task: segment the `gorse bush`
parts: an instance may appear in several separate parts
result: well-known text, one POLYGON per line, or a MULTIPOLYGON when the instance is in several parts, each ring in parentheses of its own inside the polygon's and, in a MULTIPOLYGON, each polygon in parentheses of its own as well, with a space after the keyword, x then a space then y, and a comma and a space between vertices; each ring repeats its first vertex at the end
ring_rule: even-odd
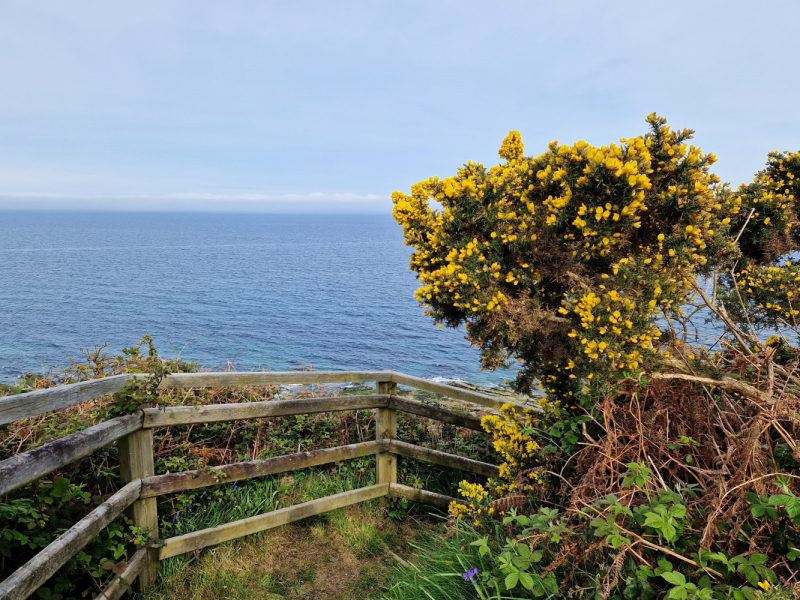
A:
POLYGON ((507 162, 492 168, 469 162, 452 178, 432 178, 414 185, 411 195, 394 192, 394 214, 414 252, 410 261, 422 284, 416 295, 436 322, 450 326, 465 325, 469 339, 481 348, 483 365, 494 369, 512 358, 520 362, 516 386, 526 392, 536 379, 561 403, 588 386, 600 389, 619 378, 619 371, 632 373, 659 365, 663 315, 678 317, 697 277, 728 269, 737 258, 754 270, 796 246, 792 228, 796 221, 794 199, 800 189, 800 154, 772 154, 768 168, 735 194, 708 170, 717 159, 688 144, 692 130, 672 131, 664 119, 651 114, 648 134, 598 148, 581 141, 572 146, 551 144, 546 154, 526 159, 518 132, 510 133, 499 153, 507 162), (431 207, 431 199, 441 204, 441 212, 431 207), (735 240, 747 220, 751 225, 735 240))
POLYGON ((539 412, 507 406, 482 421, 502 462, 500 480, 483 483, 462 482, 463 503, 450 505, 455 528, 463 521, 475 529, 483 569, 469 577, 481 597, 704 598, 753 598, 780 584, 800 594, 800 499, 800 392, 799 361, 800 270, 791 257, 800 247, 796 202, 800 191, 800 153, 774 152, 752 182, 734 190, 710 172, 716 158, 689 144, 692 130, 672 130, 660 116, 649 115, 647 134, 602 147, 552 144, 542 156, 525 158, 519 132, 510 132, 499 152, 504 163, 490 168, 468 162, 450 179, 432 178, 412 186, 411 195, 394 192, 394 214, 413 250, 411 266, 421 281, 416 298, 440 326, 465 326, 468 340, 480 348, 484 368, 517 365, 517 390, 544 389, 539 412))

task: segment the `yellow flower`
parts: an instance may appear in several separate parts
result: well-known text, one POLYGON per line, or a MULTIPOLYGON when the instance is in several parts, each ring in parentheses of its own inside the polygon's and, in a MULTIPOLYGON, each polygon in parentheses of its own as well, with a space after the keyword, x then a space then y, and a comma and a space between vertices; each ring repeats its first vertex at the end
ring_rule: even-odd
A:
POLYGON ((769 582, 765 580, 764 581, 760 581, 758 584, 759 587, 766 591, 768 591, 769 590, 771 586, 769 582))
POLYGON ((519 131, 513 131, 512 129, 504 140, 498 153, 500 157, 509 161, 521 159, 523 156, 523 148, 524 148, 519 131))

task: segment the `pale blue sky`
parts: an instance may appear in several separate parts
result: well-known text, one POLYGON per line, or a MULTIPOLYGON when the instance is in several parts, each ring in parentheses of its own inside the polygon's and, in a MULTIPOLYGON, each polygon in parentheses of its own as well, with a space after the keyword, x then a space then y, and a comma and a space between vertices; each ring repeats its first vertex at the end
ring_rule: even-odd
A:
POLYGON ((447 176, 469 159, 496 164, 496 151, 509 129, 521 130, 527 154, 539 155, 551 140, 605 144, 645 132, 644 118, 653 110, 667 117, 673 126, 697 129, 696 143, 720 157, 715 172, 734 185, 750 178, 773 149, 800 150, 800 46, 797 42, 800 1, 657 2, 405 2, 205 2, 201 1, 41 2, 5 1, 0 4, 0 208, 68 208, 390 212, 390 193, 432 175, 447 176))

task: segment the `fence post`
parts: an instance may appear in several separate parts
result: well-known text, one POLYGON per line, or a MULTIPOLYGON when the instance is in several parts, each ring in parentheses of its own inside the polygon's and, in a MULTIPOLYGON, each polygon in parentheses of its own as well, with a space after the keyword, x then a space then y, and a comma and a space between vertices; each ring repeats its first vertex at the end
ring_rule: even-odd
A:
MULTIPOLYGON (((153 440, 152 429, 140 429, 120 439, 118 443, 121 476, 124 483, 154 475, 153 440)), ((158 539, 157 498, 148 498, 138 500, 127 510, 127 516, 132 519, 134 526, 141 528, 153 540, 158 539)), ((154 583, 157 576, 158 562, 158 549, 150 546, 142 569, 134 587, 137 592, 147 589, 154 583)))
MULTIPOLYGON (((388 452, 381 452, 376 455, 376 483, 397 483, 397 456, 388 452)), ((397 435, 397 410, 389 408, 377 408, 376 439, 394 439, 397 435)), ((391 382, 378 382, 376 386, 378 394, 396 394, 398 384, 391 382)))

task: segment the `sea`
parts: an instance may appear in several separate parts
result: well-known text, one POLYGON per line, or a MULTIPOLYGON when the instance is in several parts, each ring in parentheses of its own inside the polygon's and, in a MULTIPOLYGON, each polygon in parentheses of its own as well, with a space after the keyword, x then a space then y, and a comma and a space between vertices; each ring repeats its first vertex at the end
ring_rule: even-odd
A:
POLYGON ((321 370, 393 370, 440 381, 459 380, 489 387, 515 377, 515 370, 481 371, 478 350, 465 340, 463 330, 436 327, 413 297, 419 282, 407 267, 411 248, 403 244, 402 230, 389 215, 309 215, 192 213, 4 211, 0 213, 0 382, 12 383, 25 372, 50 373, 82 359, 81 350, 104 344, 110 354, 135 344, 146 334, 151 335, 161 356, 195 362, 202 368, 248 371, 321 370))

